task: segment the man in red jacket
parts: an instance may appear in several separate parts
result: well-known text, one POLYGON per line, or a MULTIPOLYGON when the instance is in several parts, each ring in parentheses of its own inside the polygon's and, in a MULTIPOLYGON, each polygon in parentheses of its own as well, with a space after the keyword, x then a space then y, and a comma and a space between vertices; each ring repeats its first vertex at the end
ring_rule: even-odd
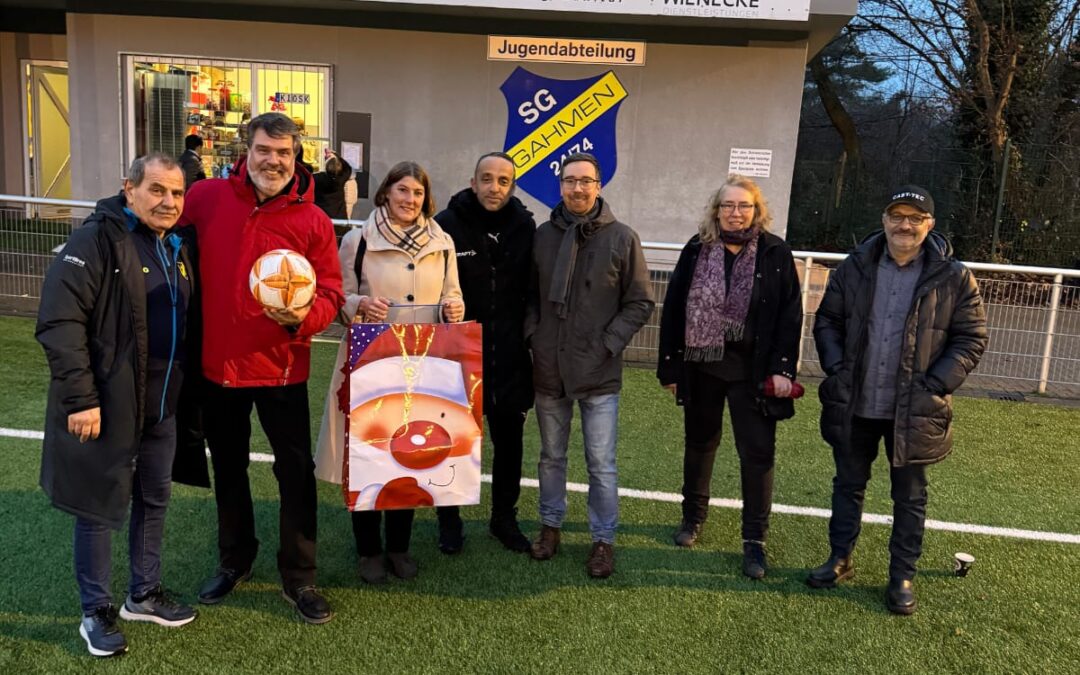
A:
POLYGON ((308 623, 324 623, 333 618, 330 606, 316 589, 316 490, 312 459, 307 385, 311 338, 330 323, 344 302, 334 231, 328 217, 314 204, 312 174, 294 162, 300 145, 300 132, 290 118, 279 113, 266 113, 249 122, 249 153, 229 178, 199 181, 189 193, 182 220, 195 225, 200 248, 200 279, 203 286, 203 334, 202 369, 205 377, 204 424, 211 455, 218 512, 219 568, 198 593, 201 604, 216 604, 250 576, 258 547, 248 475, 251 412, 253 405, 274 453, 274 470, 280 492, 278 565, 285 597, 308 623), (301 309, 270 311, 258 304, 249 289, 249 273, 258 256, 275 249, 291 249, 308 258, 317 274, 314 301, 301 309))

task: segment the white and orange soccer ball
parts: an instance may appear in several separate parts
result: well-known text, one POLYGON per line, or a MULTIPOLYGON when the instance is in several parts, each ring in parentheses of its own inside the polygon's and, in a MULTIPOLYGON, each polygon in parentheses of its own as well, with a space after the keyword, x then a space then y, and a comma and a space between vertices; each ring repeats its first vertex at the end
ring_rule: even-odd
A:
POLYGON ((301 308, 309 304, 314 296, 316 287, 316 276, 312 265, 305 257, 294 251, 286 249, 277 249, 265 253, 256 260, 249 275, 249 286, 254 297, 264 308, 276 310, 301 308))

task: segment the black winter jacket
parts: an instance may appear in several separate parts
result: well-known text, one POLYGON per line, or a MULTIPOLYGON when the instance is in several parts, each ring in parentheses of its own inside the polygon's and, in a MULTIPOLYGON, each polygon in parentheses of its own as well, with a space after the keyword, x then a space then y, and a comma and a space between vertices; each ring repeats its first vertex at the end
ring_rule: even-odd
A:
MULTIPOLYGON (((950 453, 952 442, 952 416, 951 395, 977 365, 987 344, 986 315, 976 281, 966 266, 952 258, 952 247, 944 236, 931 231, 923 246, 925 261, 906 322, 897 380, 893 467, 935 463, 950 453)), ((887 243, 883 231, 868 236, 845 261, 832 273, 816 317, 814 334, 821 365, 827 375, 818 392, 822 404, 821 429, 823 438, 839 451, 846 451, 850 437, 852 416, 865 376, 864 352, 878 264, 887 243)))
POLYGON ((185 150, 177 160, 184 174, 185 186, 185 190, 189 189, 193 183, 207 178, 203 165, 197 151, 191 151, 185 150))
MULTIPOLYGON (((146 294, 140 257, 129 233, 122 195, 99 201, 93 214, 73 233, 46 273, 35 335, 45 350, 52 375, 48 395, 40 484, 56 508, 116 529, 123 527, 130 503, 135 461, 148 404, 146 396, 148 345, 146 294), (82 444, 67 428, 67 415, 96 407, 101 407, 101 435, 82 444)), ((190 243, 185 238, 180 255, 194 293, 196 277, 189 252, 190 243)), ((198 326, 186 321, 189 335, 198 326)), ((197 347, 188 349, 189 356, 198 354, 197 347)), ((189 319, 195 305, 188 304, 189 319)))
MULTIPOLYGON (((764 232, 760 235, 755 266, 755 280, 751 301, 756 304, 751 378, 758 391, 758 406, 767 414, 780 420, 794 416, 793 399, 764 397, 763 384, 770 375, 777 374, 795 380, 802 321, 800 286, 791 251, 787 243, 777 236, 764 232)), ((676 384, 676 402, 682 406, 688 400, 689 392, 683 355, 685 347, 686 301, 702 245, 696 234, 684 248, 669 281, 661 316, 657 375, 662 385, 676 384)))
POLYGON ((331 219, 347 219, 347 207, 344 190, 345 184, 352 175, 352 168, 344 159, 338 158, 341 163, 341 170, 335 174, 326 171, 315 173, 313 177, 314 183, 314 203, 321 208, 331 219))
POLYGON ((533 241, 536 226, 532 213, 514 196, 497 212, 489 212, 479 202, 473 190, 468 188, 453 196, 445 210, 435 216, 435 220, 453 239, 457 255, 458 274, 466 309, 465 320, 475 320, 483 325, 484 387, 485 408, 524 412, 533 405, 532 363, 524 339, 524 326, 532 260, 533 241))

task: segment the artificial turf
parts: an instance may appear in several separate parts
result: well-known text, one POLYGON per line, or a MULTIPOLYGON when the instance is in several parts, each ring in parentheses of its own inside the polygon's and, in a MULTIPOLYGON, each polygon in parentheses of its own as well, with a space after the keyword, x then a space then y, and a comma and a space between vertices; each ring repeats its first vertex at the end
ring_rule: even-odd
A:
MULTIPOLYGON (((827 556, 825 519, 776 513, 769 536, 770 574, 763 582, 750 582, 739 574, 738 511, 715 507, 695 550, 676 549, 669 541, 680 514, 678 504, 623 497, 615 576, 605 582, 588 579, 583 567, 589 544, 584 495, 571 493, 562 552, 547 564, 507 552, 486 534, 487 487, 482 506, 463 508, 468 538, 463 554, 447 558, 436 551, 433 513, 419 513, 411 550, 422 566, 418 580, 366 588, 356 575, 350 529, 338 486, 320 484, 319 582, 334 605, 337 617, 324 627, 304 625, 280 597, 273 552, 276 544, 276 487, 268 464, 253 464, 251 471, 261 549, 253 579, 220 605, 201 609, 197 622, 180 629, 123 623, 132 651, 121 658, 101 661, 88 656, 77 632, 78 603, 71 562, 71 518, 51 508, 36 485, 41 441, 0 437, 0 672, 472 672, 596 671, 601 672, 1080 672, 1080 546, 929 530, 917 584, 920 608, 913 617, 894 617, 883 609, 888 527, 866 524, 856 554, 857 577, 836 591, 812 591, 803 584, 804 573, 827 556), (960 549, 976 555, 972 574, 962 580, 951 575, 951 555, 960 549)), ((1071 533, 1080 532, 1080 471, 1075 440, 1080 434, 1080 410, 1027 403, 956 399, 956 452, 930 470, 930 519, 1071 533)), ((619 456, 620 486, 677 493, 681 480, 681 414, 647 370, 627 370, 621 413, 619 456)), ((187 601, 215 563, 215 509, 210 492, 177 485, 169 513, 164 556, 165 585, 187 601)), ((812 387, 793 420, 780 424, 775 502, 827 508, 832 459, 817 430, 818 405, 812 387)), ((48 373, 29 319, 0 318, 0 428, 41 429, 48 373)), ((726 437, 717 462, 713 495, 739 497, 735 451, 726 437)), ((312 424, 316 427, 335 350, 331 345, 315 345, 312 424)), ((887 466, 880 458, 867 497, 868 512, 889 513, 887 466)), ((113 589, 121 600, 127 578, 124 534, 116 535, 113 589)), ((519 506, 527 533, 537 530, 537 490, 525 487, 519 506)), ((527 425, 525 476, 535 476, 538 436, 532 420, 527 425)), ((570 480, 585 481, 580 434, 574 432, 570 480)), ((270 452, 258 434, 252 450, 270 452)))

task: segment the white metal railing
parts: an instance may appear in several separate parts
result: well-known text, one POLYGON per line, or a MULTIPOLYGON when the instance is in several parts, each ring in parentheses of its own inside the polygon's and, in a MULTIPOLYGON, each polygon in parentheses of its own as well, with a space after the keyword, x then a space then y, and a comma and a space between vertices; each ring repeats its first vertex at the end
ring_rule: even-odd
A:
MULTIPOLYGON (((984 389, 1030 391, 1073 397, 1080 396, 1080 270, 981 263, 966 263, 980 278, 980 285, 987 307, 991 344, 972 378, 984 389), (1004 275, 1023 275, 1024 279, 1000 278, 1004 275)), ((73 229, 94 206, 94 202, 0 195, 0 311, 35 312, 45 269, 73 229)), ((794 251, 802 283, 802 305, 804 313, 799 356, 799 373, 821 375, 812 333, 813 320, 832 268, 847 254, 804 251, 794 251)), ((655 360, 658 347, 660 314, 669 272, 683 244, 644 241, 657 299, 657 310, 629 346, 628 359, 646 362, 655 360)), ((334 220, 338 227, 355 227, 360 221, 334 220)))
MULTIPOLYGON (((1080 269, 1071 269, 970 262, 965 264, 977 275, 988 314, 989 346, 971 380, 982 388, 1031 390, 1031 384, 1038 393, 1072 397, 1080 396, 1080 269), (1024 280, 997 278, 1001 275, 1024 275, 1024 280), (1066 280, 1077 280, 1073 285, 1066 285, 1066 280)), ((844 253, 793 251, 802 284, 803 325, 800 338, 799 373, 821 375, 812 330, 814 317, 833 267, 848 256, 844 253)), ((646 250, 669 253, 682 250, 682 244, 642 242, 646 250)), ((632 345, 655 349, 655 345, 641 343, 643 334, 639 333, 632 345)), ((658 322, 659 305, 655 317, 658 322)))

